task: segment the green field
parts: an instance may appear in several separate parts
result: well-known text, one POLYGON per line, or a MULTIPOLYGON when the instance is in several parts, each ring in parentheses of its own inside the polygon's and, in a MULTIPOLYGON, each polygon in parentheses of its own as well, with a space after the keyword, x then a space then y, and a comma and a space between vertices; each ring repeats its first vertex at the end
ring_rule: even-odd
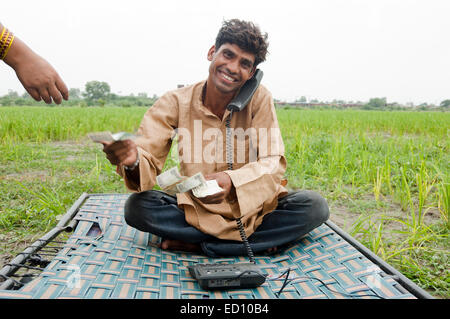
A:
MULTIPOLYGON (((450 112, 396 112, 341 110, 301 110, 277 109, 280 125, 286 148, 288 187, 294 189, 314 189, 328 199, 332 220, 389 263, 436 297, 450 298, 450 289, 448 236, 449 224, 448 217, 450 188, 449 171, 450 155, 449 148, 450 112)), ((0 107, 0 190, 2 194, 0 202, 0 266, 56 224, 57 216, 64 213, 82 193, 127 192, 120 178, 104 156, 100 145, 91 143, 85 134, 95 131, 135 131, 146 109, 141 107, 118 108, 36 107, 0 107)))

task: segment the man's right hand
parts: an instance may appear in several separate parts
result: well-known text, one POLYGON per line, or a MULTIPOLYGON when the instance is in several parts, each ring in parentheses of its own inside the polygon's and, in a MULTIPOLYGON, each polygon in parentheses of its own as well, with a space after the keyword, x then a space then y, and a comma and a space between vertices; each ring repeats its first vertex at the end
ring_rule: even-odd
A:
POLYGON ((105 152, 107 158, 111 164, 115 165, 119 165, 132 166, 136 161, 138 157, 138 153, 137 146, 132 140, 128 139, 127 140, 123 140, 111 142, 100 142, 104 145, 103 152, 105 152))

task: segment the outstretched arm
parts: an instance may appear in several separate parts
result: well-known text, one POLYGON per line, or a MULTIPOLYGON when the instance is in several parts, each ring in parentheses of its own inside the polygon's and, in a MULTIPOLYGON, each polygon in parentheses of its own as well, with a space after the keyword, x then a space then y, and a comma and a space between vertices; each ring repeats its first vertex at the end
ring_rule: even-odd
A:
POLYGON ((15 36, 8 39, 8 35, 12 33, 0 23, 0 44, 2 48, 6 44, 9 48, 3 51, 7 56, 2 56, 5 63, 15 70, 17 76, 27 92, 37 101, 43 100, 49 105, 53 100, 56 104, 60 104, 63 98, 67 101, 69 96, 67 87, 53 67, 44 59, 31 50, 25 43, 15 36), (12 39, 12 42, 9 47, 9 44, 12 39))

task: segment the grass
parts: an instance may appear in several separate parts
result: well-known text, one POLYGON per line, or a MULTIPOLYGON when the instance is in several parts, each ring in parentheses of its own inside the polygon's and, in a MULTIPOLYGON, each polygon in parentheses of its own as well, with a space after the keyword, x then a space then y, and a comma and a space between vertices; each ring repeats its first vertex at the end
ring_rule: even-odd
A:
POLYGON ((0 114, 0 139, 2 143, 31 142, 40 143, 44 142, 69 140, 74 141, 79 141, 85 137, 87 133, 97 131, 110 130, 113 132, 125 130, 130 131, 136 131, 146 109, 141 107, 125 108, 120 107, 102 108, 60 107, 2 107, 0 114))
MULTIPOLYGON (((450 298, 448 249, 449 174, 449 142, 450 114, 434 112, 394 112, 278 109, 277 112, 286 148, 288 167, 286 174, 290 188, 315 189, 328 199, 331 210, 331 219, 370 249, 419 285, 437 297, 450 298)), ((117 108, 3 107, 0 111, 0 189, 2 196, 0 203, 0 263, 5 263, 25 246, 54 226, 58 216, 64 213, 82 193, 126 192, 123 182, 105 158, 100 145, 92 143, 85 136, 92 131, 136 131, 146 108, 117 108)))
POLYGON ((377 254, 424 288, 428 289, 436 296, 449 297, 448 243, 449 169, 450 158, 448 138, 450 119, 449 113, 421 113, 345 111, 310 111, 284 110, 278 113, 286 145, 289 168, 287 173, 292 186, 309 189, 318 189, 329 201, 333 220, 333 208, 344 208, 347 214, 340 218, 348 232, 377 254))

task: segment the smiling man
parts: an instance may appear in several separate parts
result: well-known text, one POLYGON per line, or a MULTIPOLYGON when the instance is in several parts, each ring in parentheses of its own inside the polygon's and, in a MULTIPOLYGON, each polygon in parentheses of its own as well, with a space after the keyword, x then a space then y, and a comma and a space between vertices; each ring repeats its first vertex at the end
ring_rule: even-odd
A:
POLYGON ((265 60, 268 46, 266 34, 262 34, 259 28, 250 22, 233 19, 224 22, 217 36, 215 44, 208 50, 207 58, 210 62, 208 79, 195 84, 166 93, 146 112, 138 130, 139 139, 104 143, 104 152, 123 178, 126 186, 134 192, 125 203, 125 220, 130 226, 162 237, 161 248, 167 249, 202 252, 210 257, 247 254, 237 224, 241 222, 253 252, 273 252, 278 247, 299 238, 324 222, 329 216, 328 205, 322 196, 312 191, 298 191, 288 193, 283 184, 283 177, 286 167, 283 143, 271 94, 263 85, 259 86, 249 103, 242 111, 231 113, 226 107, 237 94, 246 81, 252 77, 258 65, 265 60), (223 191, 203 198, 196 198, 191 192, 179 193, 174 197, 160 191, 152 190, 168 156, 173 138, 178 132, 178 150, 181 174, 189 177, 201 171, 207 180, 215 179, 223 191), (231 139, 231 145, 226 145, 227 125, 234 129, 231 139), (231 169, 224 159, 232 161, 231 169))

